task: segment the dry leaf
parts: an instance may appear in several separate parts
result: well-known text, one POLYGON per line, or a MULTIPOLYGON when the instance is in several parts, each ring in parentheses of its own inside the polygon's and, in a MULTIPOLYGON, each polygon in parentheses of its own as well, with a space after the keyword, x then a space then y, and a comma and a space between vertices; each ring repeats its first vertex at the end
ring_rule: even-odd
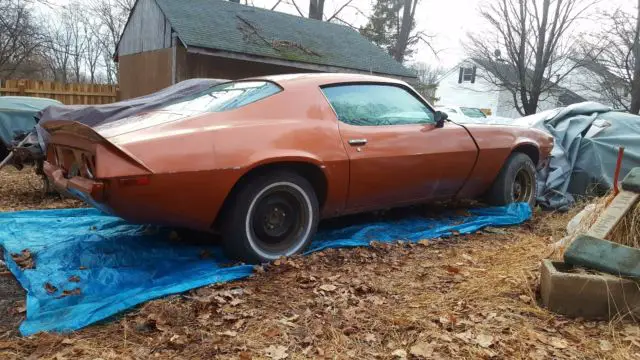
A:
POLYGON ((68 296, 76 295, 80 295, 81 293, 81 292, 80 288, 74 288, 76 289, 68 290, 64 290, 62 295, 57 298, 62 298, 68 296))
POLYGON ((235 331, 227 331, 223 332, 219 332, 218 335, 230 337, 235 337, 237 336, 237 332, 235 331))
POLYGON ((521 295, 519 296, 520 300, 521 300, 526 303, 530 303, 531 302, 531 298, 529 296, 523 295, 521 295))
POLYGON ((423 239, 418 241, 418 244, 425 246, 429 246, 430 244, 430 243, 427 239, 423 239))
POLYGON ((365 341, 366 342, 371 343, 376 342, 376 338, 374 334, 369 333, 367 334, 366 334, 364 339, 365 341))
POLYGON ((449 265, 445 265, 444 267, 449 273, 456 274, 460 273, 460 268, 449 265))
POLYGON ((17 253, 11 254, 11 257, 22 270, 35 268, 35 266, 32 255, 28 249, 23 249, 18 255, 17 253))
POLYGON ((48 282, 44 284, 44 287, 46 291, 48 294, 52 294, 56 292, 58 289, 50 283, 48 282))
POLYGON ((477 263, 476 262, 470 255, 464 254, 461 256, 466 260, 473 264, 477 263))
POLYGON ((476 343, 480 346, 484 348, 486 348, 490 347, 493 343, 493 336, 488 335, 484 334, 479 334, 476 338, 476 343))
POLYGON ((242 319, 238 320, 233 326, 233 329, 237 330, 241 328, 244 325, 245 321, 244 319, 242 319))
POLYGON ((567 341, 563 339, 555 337, 551 337, 550 340, 549 344, 556 348, 560 349, 564 349, 568 347, 567 341))
POLYGON ((416 357, 421 357, 426 359, 431 357, 433 353, 434 349, 434 344, 432 343, 421 342, 414 344, 410 349, 410 354, 416 357))
POLYGON ((274 360, 278 360, 285 359, 288 357, 287 351, 287 347, 281 346, 282 345, 275 346, 277 345, 272 345, 270 346, 264 350, 266 356, 274 360))
POLYGON ((68 281, 71 282, 80 282, 80 280, 81 280, 79 276, 74 275, 74 276, 69 277, 68 281))
POLYGON ((16 304, 16 312, 20 314, 26 312, 26 302, 24 301, 17 301, 16 304))
POLYGON ((398 350, 393 351, 391 355, 399 359, 406 359, 407 357, 407 353, 405 350, 401 349, 396 349, 398 350))
POLYGON ((605 340, 600 340, 599 344, 600 350, 605 351, 609 351, 613 350, 613 346, 612 345, 609 341, 605 340))
POLYGON ((334 285, 330 284, 324 284, 319 287, 321 290, 329 292, 335 291, 338 288, 334 285))
POLYGON ((236 306, 245 302, 245 301, 238 299, 233 299, 229 304, 232 306, 236 306))
POLYGON ((242 360, 251 360, 252 358, 251 353, 247 352, 248 351, 243 351, 238 354, 239 359, 242 360))
POLYGON ((61 344, 66 345, 71 345, 75 344, 76 341, 74 339, 66 338, 61 341, 61 344))

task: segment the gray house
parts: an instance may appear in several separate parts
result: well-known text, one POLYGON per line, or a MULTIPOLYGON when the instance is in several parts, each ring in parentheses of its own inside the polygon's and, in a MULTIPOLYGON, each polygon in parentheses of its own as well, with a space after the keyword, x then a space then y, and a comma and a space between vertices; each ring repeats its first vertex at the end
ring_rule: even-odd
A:
POLYGON ((119 83, 122 99, 145 95, 185 79, 201 77, 231 79, 273 74, 308 72, 348 72, 374 74, 393 77, 412 82, 416 80, 416 75, 354 30, 342 25, 314 20, 222 0, 137 0, 118 43, 115 59, 119 64, 119 83))

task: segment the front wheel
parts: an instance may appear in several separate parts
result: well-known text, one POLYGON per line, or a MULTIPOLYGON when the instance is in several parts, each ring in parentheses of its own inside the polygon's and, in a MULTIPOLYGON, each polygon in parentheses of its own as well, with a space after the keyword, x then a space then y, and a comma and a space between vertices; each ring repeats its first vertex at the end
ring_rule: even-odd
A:
POLYGON ((530 157, 522 153, 512 153, 507 160, 486 196, 486 200, 491 204, 496 205, 505 205, 516 202, 527 202, 532 208, 535 204, 537 188, 536 179, 536 169, 534 164, 530 157))
POLYGON ((258 263, 271 261, 283 256, 290 256, 301 252, 310 242, 316 230, 319 219, 319 205, 314 189, 305 178, 293 172, 285 171, 279 171, 252 177, 235 192, 223 216, 221 227, 224 244, 227 254, 235 259, 251 263, 258 263))

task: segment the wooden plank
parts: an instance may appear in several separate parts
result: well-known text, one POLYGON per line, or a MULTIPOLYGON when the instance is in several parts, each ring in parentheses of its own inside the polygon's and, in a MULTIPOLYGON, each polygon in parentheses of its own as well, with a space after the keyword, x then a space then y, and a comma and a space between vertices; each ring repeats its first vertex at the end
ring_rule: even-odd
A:
POLYGON ((588 231, 586 235, 604 240, 609 233, 618 223, 630 208, 633 206, 640 196, 640 194, 627 191, 621 191, 613 200, 588 231))

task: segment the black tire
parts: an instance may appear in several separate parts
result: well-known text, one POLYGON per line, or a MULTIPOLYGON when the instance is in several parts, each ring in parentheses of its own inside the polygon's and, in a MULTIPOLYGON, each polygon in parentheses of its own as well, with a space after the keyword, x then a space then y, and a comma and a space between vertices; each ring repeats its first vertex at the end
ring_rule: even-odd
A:
POLYGON ((537 191, 536 174, 536 168, 531 158, 525 154, 521 153, 512 153, 506 161, 501 170, 485 197, 488 203, 501 206, 516 202, 527 202, 533 208, 535 204, 537 191))
POLYGON ((226 252, 229 257, 248 263, 260 263, 272 261, 282 256, 290 256, 302 252, 310 243, 316 231, 319 218, 319 205, 314 189, 308 180, 294 172, 283 170, 255 176, 247 180, 233 194, 222 215, 221 231, 226 252))

